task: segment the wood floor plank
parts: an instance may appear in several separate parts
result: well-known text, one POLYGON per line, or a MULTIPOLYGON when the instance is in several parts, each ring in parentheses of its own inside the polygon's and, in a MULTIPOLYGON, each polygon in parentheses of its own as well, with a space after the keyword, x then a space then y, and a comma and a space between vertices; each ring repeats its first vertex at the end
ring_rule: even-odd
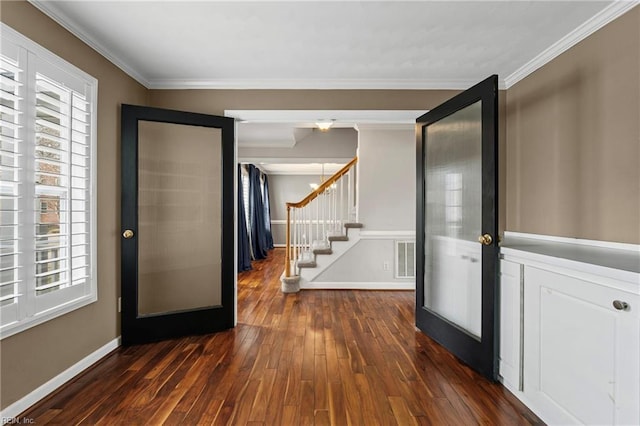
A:
POLYGON ((316 410, 314 421, 314 425, 319 426, 329 426, 331 425, 331 421, 329 413, 329 410, 316 410))
POLYGON ((310 380, 303 380, 302 382, 299 411, 300 420, 300 424, 309 424, 313 425, 315 416, 314 401, 314 393, 313 382, 310 380))
POLYGON ((261 382, 260 380, 250 379, 240 392, 237 398, 235 398, 231 404, 235 408, 229 419, 224 423, 231 424, 236 424, 245 425, 250 420, 250 416, 261 382))
POLYGON ((345 403, 344 393, 341 382, 335 381, 329 382, 329 406, 331 425, 344 425, 348 424, 345 403))
POLYGON ((296 406, 287 405, 283 407, 282 421, 281 425, 297 425, 299 422, 299 408, 300 407, 296 406))
POLYGON ((203 368, 206 368, 208 358, 198 354, 194 362, 190 365, 186 359, 183 367, 189 368, 183 379, 176 386, 169 390, 169 394, 167 397, 149 419, 149 424, 161 424, 165 422, 174 411, 186 393, 193 387, 200 375, 204 376, 203 368))
POLYGON ((395 418, 388 399, 389 396, 399 396, 399 391, 393 391, 389 392, 377 368, 373 366, 365 366, 365 376, 369 384, 370 389, 372 389, 372 398, 379 416, 380 422, 383 424, 395 425, 395 418))
POLYGON ((378 407, 374 399, 375 389, 372 389, 367 379, 366 374, 355 374, 355 383, 360 396, 360 407, 364 424, 375 424, 380 423, 385 416, 384 407, 378 407))
POLYGON ((249 420, 256 422, 264 422, 265 420, 268 403, 272 393, 276 378, 277 370, 273 369, 268 369, 261 375, 260 382, 251 410, 249 420))
POLYGON ((277 371, 276 377, 268 403, 265 412, 265 424, 282 424, 283 409, 284 405, 283 403, 287 389, 287 377, 281 377, 277 371))
POLYGON ((238 276, 238 325, 233 329, 205 336, 195 336, 118 349, 54 394, 22 413, 40 425, 121 425, 300 425, 460 425, 465 424, 518 425, 541 424, 540 420, 499 384, 488 382, 414 327, 414 291, 374 291, 318 290, 287 294, 281 293, 279 280, 284 260, 284 250, 276 249, 264 260, 253 262, 254 269, 238 276))
POLYGON ((328 399, 328 387, 327 368, 326 355, 316 355, 315 358, 313 383, 314 389, 314 406, 315 410, 328 410, 329 406, 328 399))
POLYGON ((348 418, 351 423, 359 425, 364 423, 363 415, 361 410, 362 404, 360 393, 356 383, 355 376, 348 359, 343 358, 339 360, 340 375, 348 418))
POLYGON ((398 425, 416 425, 419 423, 417 421, 410 413, 405 400, 401 397, 389 397, 389 401, 391 405, 392 409, 398 425))
MULTIPOLYGON (((215 422, 218 417, 223 405, 224 401, 220 400, 209 400, 205 410, 202 414, 197 417, 191 415, 196 413, 194 412, 189 412, 185 418, 183 423, 176 423, 179 424, 215 424, 215 422)), ((168 425, 177 424, 175 423, 167 422, 168 425)))

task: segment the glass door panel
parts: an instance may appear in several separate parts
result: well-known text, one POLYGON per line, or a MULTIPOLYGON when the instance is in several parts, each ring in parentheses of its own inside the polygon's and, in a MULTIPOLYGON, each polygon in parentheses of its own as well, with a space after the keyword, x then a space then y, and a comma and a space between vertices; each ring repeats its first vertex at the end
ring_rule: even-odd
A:
POLYGON ((139 121, 138 206, 138 312, 140 316, 221 305, 221 176, 221 133, 219 129, 158 122, 139 121))
POLYGON ((481 120, 481 100, 426 126, 425 203, 427 214, 425 218, 425 236, 426 252, 424 283, 424 306, 439 316, 476 337, 481 338, 481 299, 482 278, 480 261, 482 249, 477 240, 481 232, 482 157, 481 148, 482 133, 481 120))

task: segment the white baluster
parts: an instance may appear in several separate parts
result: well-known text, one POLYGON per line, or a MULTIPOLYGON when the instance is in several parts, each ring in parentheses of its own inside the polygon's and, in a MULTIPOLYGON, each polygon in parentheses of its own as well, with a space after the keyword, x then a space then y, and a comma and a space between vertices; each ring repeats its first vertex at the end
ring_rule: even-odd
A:
POLYGON ((308 242, 309 251, 311 252, 312 250, 313 239, 312 230, 312 215, 311 204, 309 204, 305 207, 307 211, 308 221, 308 222, 307 226, 309 239, 308 242))
POLYGON ((344 196, 343 188, 344 186, 344 174, 337 183, 340 187, 340 197, 338 197, 338 227, 340 227, 340 229, 344 229, 344 201, 342 197, 344 196))
POLYGON ((322 191, 322 195, 321 193, 320 195, 322 198, 321 202, 322 206, 321 210, 322 212, 320 216, 322 217, 322 240, 324 241, 327 237, 327 225, 325 219, 326 202, 325 197, 325 191, 322 191))
POLYGON ((297 267, 296 262, 297 264, 297 252, 296 254, 297 246, 297 223, 296 219, 297 213, 297 208, 293 208, 292 211, 292 249, 292 259, 293 269, 292 273, 296 276, 297 267))
POLYGON ((340 235, 340 228, 338 228, 338 188, 335 182, 332 186, 331 190, 333 201, 333 232, 339 235, 340 235))
POLYGON ((300 219, 301 213, 300 209, 296 209, 296 250, 295 248, 296 254, 296 260, 298 263, 301 259, 300 252, 300 243, 301 239, 300 230, 300 219))
POLYGON ((347 176, 348 183, 347 196, 348 200, 347 201, 347 213, 348 221, 352 221, 351 214, 351 209, 353 204, 352 195, 353 197, 352 184, 352 173, 353 167, 348 171, 347 176))
POLYGON ((297 250, 297 255, 298 261, 302 260, 301 246, 302 240, 302 227, 300 223, 302 216, 302 212, 300 209, 297 214, 298 227, 298 236, 297 241, 298 245, 297 250))
POLYGON ((304 228, 307 235, 307 246, 306 248, 307 252, 311 253, 311 232, 309 232, 309 223, 311 223, 311 212, 308 203, 304 208, 305 215, 305 219, 306 221, 304 225, 304 228))
POLYGON ((301 253, 300 257, 303 259, 307 258, 306 257, 306 234, 305 221, 306 211, 305 206, 301 207, 301 219, 300 223, 301 227, 301 253))

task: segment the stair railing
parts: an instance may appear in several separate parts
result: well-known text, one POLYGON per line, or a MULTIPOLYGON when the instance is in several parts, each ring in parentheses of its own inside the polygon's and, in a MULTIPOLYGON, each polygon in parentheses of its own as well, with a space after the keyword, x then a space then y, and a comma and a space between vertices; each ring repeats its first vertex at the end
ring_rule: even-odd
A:
POLYGON ((355 165, 358 161, 356 156, 341 169, 322 183, 299 202, 287 202, 286 250, 285 261, 285 278, 296 274, 296 270, 302 262, 314 262, 314 250, 330 249, 329 236, 344 235, 344 223, 356 221, 355 198, 355 165))

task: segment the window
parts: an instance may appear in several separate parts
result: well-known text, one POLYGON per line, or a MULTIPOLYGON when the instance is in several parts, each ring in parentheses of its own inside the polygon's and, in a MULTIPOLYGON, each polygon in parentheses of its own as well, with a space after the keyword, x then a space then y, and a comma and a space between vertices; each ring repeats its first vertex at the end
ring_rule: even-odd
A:
POLYGON ((97 80, 21 35, 5 25, 0 23, 2 34, 0 57, 0 122, 1 126, 0 213, 2 218, 0 232, 0 333, 3 338, 97 300, 95 256, 95 232, 96 220, 95 197, 95 132, 97 80))
POLYGON ((241 172, 243 195, 243 199, 245 214, 245 219, 247 230, 251 234, 250 224, 250 220, 249 197, 249 187, 250 185, 248 172, 243 164, 241 167, 241 172))

